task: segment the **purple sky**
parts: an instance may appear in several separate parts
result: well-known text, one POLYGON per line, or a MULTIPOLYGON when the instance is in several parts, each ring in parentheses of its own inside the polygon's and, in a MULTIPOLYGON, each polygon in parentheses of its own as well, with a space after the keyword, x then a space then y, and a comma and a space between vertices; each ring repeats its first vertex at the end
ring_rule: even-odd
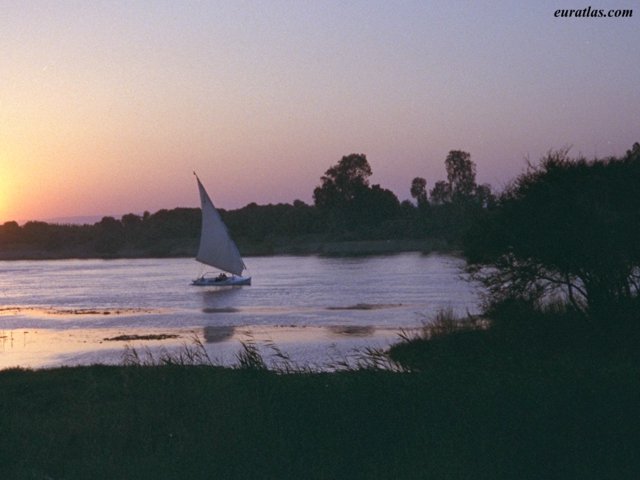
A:
POLYGON ((409 198, 410 182, 416 176, 427 178, 428 188, 445 177, 444 160, 450 149, 470 151, 480 180, 499 188, 523 170, 526 158, 536 162, 546 151, 571 146, 571 154, 590 158, 624 154, 640 137, 640 6, 637 2, 601 1, 590 6, 598 10, 634 8, 632 18, 554 18, 556 9, 582 9, 589 5, 572 0, 528 2, 525 7, 516 2, 354 1, 45 1, 3 0, 0 29, 0 222, 89 215, 112 215, 198 205, 198 194, 192 171, 196 170, 217 206, 234 209, 249 203, 309 201, 325 170, 349 153, 365 153, 373 169, 372 182, 393 190, 401 200, 409 198))

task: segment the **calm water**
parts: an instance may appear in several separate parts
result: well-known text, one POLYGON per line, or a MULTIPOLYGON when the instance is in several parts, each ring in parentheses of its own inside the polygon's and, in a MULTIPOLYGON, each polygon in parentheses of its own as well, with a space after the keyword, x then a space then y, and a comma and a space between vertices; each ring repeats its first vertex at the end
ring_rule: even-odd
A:
MULTIPOLYGON (((409 254, 353 258, 331 258, 308 256, 251 257, 246 260, 254 282, 250 287, 220 289, 195 287, 188 284, 199 272, 199 265, 190 259, 22 261, 0 262, 0 333, 4 332, 0 366, 23 364, 30 366, 101 361, 101 356, 90 356, 88 352, 106 349, 102 341, 112 333, 176 332, 195 331, 210 345, 233 338, 233 331, 258 336, 265 330, 282 342, 291 342, 294 349, 309 350, 309 338, 303 341, 302 332, 315 339, 314 343, 340 343, 335 334, 342 332, 359 333, 359 340, 375 339, 375 332, 395 332, 400 328, 418 327, 440 309, 448 307, 461 314, 477 311, 477 298, 474 286, 460 279, 462 260, 450 256, 409 254), (75 348, 64 339, 81 338, 75 348), (297 343, 284 333, 293 331, 297 343)), ((114 347, 121 352, 122 344, 114 347)))

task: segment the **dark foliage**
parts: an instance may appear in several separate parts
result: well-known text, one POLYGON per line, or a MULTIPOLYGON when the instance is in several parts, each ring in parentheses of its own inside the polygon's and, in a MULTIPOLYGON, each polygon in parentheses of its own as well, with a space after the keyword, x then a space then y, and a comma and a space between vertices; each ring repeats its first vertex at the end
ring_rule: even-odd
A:
POLYGON ((425 178, 419 177, 415 177, 412 181, 410 190, 411 196, 415 199, 417 203, 419 208, 425 208, 428 204, 427 183, 425 178))
POLYGON ((476 187, 476 176, 475 165, 471 160, 471 155, 467 152, 455 150, 450 151, 445 161, 449 188, 453 201, 463 201, 473 195, 476 187))
MULTIPOLYGON (((314 190, 314 206, 295 199, 294 204, 260 205, 253 203, 236 210, 219 210, 222 218, 243 252, 266 254, 277 252, 303 252, 323 242, 337 242, 371 240, 429 240, 435 245, 457 247, 473 219, 491 206, 493 197, 490 186, 475 186, 475 166, 466 152, 452 151, 447 158, 448 182, 437 182, 435 189, 442 188, 441 195, 433 191, 429 203, 425 179, 417 177, 412 182, 411 193, 417 201, 417 207, 407 200, 401 204, 393 192, 369 181, 372 171, 365 154, 352 154, 344 157, 321 177, 321 185, 314 190)), ((200 208, 178 208, 170 210, 164 209, 152 214, 145 212, 142 216, 130 213, 120 219, 105 217, 94 225, 64 225, 30 222, 22 226, 12 221, 0 226, 0 257, 5 258, 27 258, 175 256, 195 255, 200 227, 200 208)))
POLYGON ((322 184, 314 190, 314 202, 328 229, 334 232, 354 229, 356 233, 366 231, 366 227, 378 226, 385 221, 392 221, 398 218, 400 212, 398 199, 392 192, 377 185, 370 186, 368 179, 373 172, 364 154, 351 154, 342 158, 337 164, 328 169, 321 178, 322 184))
POLYGON ((640 148, 637 144, 624 158, 589 161, 569 158, 566 151, 551 153, 537 166, 518 177, 500 198, 498 206, 481 222, 477 222, 466 238, 466 255, 474 266, 473 273, 486 284, 494 301, 512 297, 538 302, 555 293, 567 299, 574 308, 602 321, 627 308, 628 303, 637 296, 640 283, 640 196, 637 189, 640 184, 640 148))
POLYGON ((280 375, 259 369, 224 370, 212 367, 91 367, 30 372, 17 370, 0 372, 0 419, 3 478, 20 479, 42 478, 231 479, 390 479, 442 478, 451 479, 596 479, 607 478, 628 479, 637 478, 640 423, 636 411, 640 385, 632 368, 622 363, 604 368, 532 365, 529 369, 507 363, 501 368, 489 368, 450 357, 448 366, 413 374, 375 371, 280 375))
POLYGON ((295 237, 300 235, 322 233, 322 228, 319 222, 316 209, 297 199, 293 204, 271 204, 262 206, 252 203, 238 210, 221 212, 223 219, 233 235, 241 241, 260 242, 277 236, 290 237, 295 237))
POLYGON ((418 224, 423 235, 444 240, 451 246, 455 248, 460 247, 462 238, 472 224, 484 216, 487 210, 494 207, 495 198, 489 185, 477 185, 475 179, 476 167, 468 152, 454 150, 450 152, 445 160, 445 165, 447 172, 447 181, 440 180, 435 182, 428 201, 426 195, 426 180, 419 177, 414 178, 411 188, 412 195, 417 201, 418 206, 416 214, 418 224))

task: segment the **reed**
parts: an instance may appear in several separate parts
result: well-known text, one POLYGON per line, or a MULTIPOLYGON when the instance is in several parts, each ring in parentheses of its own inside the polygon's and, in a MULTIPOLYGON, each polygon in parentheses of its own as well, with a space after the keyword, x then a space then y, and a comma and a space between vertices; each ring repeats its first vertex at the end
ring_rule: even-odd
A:
POLYGON ((237 479, 255 478, 356 479, 476 478, 481 479, 545 478, 634 478, 640 466, 637 402, 640 392, 636 366, 620 363, 573 370, 564 365, 543 369, 488 368, 461 363, 419 373, 399 373, 376 369, 287 374, 267 370, 178 364, 174 362, 161 365, 99 366, 36 371, 8 370, 0 372, 0 452, 3 478, 20 480, 36 478, 237 479))
POLYGON ((194 333, 191 336, 190 343, 184 342, 180 348, 169 351, 165 348, 160 349, 157 353, 153 353, 152 349, 146 348, 141 351, 126 343, 122 357, 122 365, 130 367, 133 366, 194 366, 199 365, 216 366, 220 366, 211 359, 198 335, 194 333))
POLYGON ((493 331, 478 321, 455 320, 449 310, 434 320, 437 328, 424 329, 422 341, 411 337, 413 352, 421 351, 419 358, 399 355, 407 342, 400 342, 390 353, 368 349, 335 360, 330 372, 296 364, 275 345, 242 344, 234 368, 223 368, 207 357, 203 344, 192 341, 177 352, 126 349, 122 366, 97 366, 34 371, 18 369, 0 371, 0 459, 2 479, 82 479, 86 478, 189 479, 410 479, 427 478, 466 479, 602 478, 635 479, 640 468, 640 418, 637 414, 637 400, 640 396, 640 360, 621 351, 589 350, 589 356, 570 348, 557 357, 555 347, 544 350, 524 350, 524 340, 505 344, 505 331, 493 331), (272 362, 264 356, 269 352, 278 361, 272 362))

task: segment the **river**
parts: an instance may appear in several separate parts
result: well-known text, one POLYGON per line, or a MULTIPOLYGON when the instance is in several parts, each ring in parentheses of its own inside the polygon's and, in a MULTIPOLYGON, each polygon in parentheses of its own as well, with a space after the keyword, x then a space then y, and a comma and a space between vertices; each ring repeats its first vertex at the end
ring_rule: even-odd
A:
POLYGON ((214 364, 234 365, 242 342, 253 342, 268 354, 274 344, 297 364, 320 368, 358 353, 365 347, 383 348, 398 340, 399 332, 420 328, 442 309, 451 309, 459 315, 478 312, 477 287, 461 278, 462 260, 453 256, 436 254, 403 253, 394 255, 358 257, 289 256, 251 257, 245 260, 253 278, 251 287, 220 288, 190 286, 190 280, 199 273, 199 266, 191 259, 0 261, 0 368, 17 367, 37 368, 98 363, 121 363, 127 349, 134 348, 149 359, 201 343, 214 364))

